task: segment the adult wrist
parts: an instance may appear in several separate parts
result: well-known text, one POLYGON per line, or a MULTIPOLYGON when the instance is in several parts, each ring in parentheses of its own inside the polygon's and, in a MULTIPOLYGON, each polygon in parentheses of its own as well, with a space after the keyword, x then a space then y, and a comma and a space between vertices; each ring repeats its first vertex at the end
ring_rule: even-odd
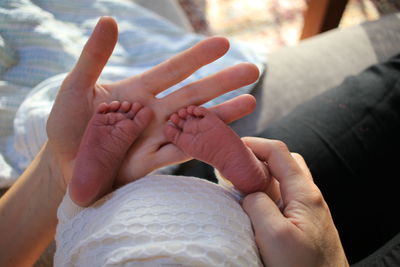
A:
POLYGON ((43 146, 40 152, 38 152, 42 155, 39 155, 42 167, 46 170, 47 174, 45 178, 47 178, 47 184, 54 184, 54 189, 63 195, 65 194, 67 186, 66 180, 62 171, 62 167, 61 167, 56 155, 47 141, 43 146))
POLYGON ((346 267, 350 266, 349 264, 342 245, 340 241, 335 242, 336 247, 331 250, 327 249, 325 251, 325 261, 323 265, 324 266, 329 266, 333 267, 340 266, 346 267))

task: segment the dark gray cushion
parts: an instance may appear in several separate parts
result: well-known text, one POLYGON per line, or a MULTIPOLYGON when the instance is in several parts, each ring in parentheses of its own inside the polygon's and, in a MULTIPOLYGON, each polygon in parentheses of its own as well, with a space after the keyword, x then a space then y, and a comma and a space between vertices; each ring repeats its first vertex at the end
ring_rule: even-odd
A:
POLYGON ((338 85, 349 75, 355 75, 371 65, 384 60, 400 52, 400 14, 394 14, 383 17, 379 20, 343 29, 336 29, 303 41, 297 46, 283 48, 269 55, 267 65, 265 77, 259 83, 253 93, 258 100, 256 111, 251 115, 232 125, 240 135, 253 135, 265 128, 270 122, 279 118, 291 111, 298 104, 328 89, 338 85))

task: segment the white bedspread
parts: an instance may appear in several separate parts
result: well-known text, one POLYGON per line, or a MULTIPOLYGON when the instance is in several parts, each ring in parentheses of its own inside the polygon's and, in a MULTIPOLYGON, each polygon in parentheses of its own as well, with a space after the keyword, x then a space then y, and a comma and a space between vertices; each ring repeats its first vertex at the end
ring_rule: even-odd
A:
MULTIPOLYGON (((76 61, 84 44, 101 15, 111 15, 119 22, 119 40, 115 51, 102 75, 101 79, 110 81, 117 80, 142 72, 196 43, 204 37, 186 32, 153 13, 127 0, 9 0, 0 0, 0 187, 10 186, 18 177, 34 157, 46 139, 45 124, 55 96, 65 73, 71 69, 76 61)), ((256 63, 262 71, 263 58, 242 44, 233 43, 229 53, 221 59, 200 70, 178 85, 165 92, 167 94, 181 86, 215 72, 225 67, 246 61, 256 63)), ((240 94, 249 92, 253 86, 248 86, 222 96, 206 105, 213 105, 240 94)))

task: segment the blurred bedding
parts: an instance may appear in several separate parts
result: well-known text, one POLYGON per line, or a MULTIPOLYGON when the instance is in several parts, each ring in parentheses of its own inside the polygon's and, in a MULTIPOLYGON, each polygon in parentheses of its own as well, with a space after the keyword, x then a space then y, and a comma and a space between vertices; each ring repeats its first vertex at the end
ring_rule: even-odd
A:
MULTIPOLYGON (((45 124, 54 99, 65 74, 72 68, 77 59, 84 44, 100 16, 110 15, 116 19, 119 25, 119 40, 114 52, 101 77, 101 81, 115 81, 144 71, 198 42, 203 36, 186 32, 158 15, 128 0, 15 0, 1 0, 0 5, 0 188, 10 186, 27 166, 46 140, 45 124)), ((169 93, 183 85, 229 66, 245 61, 256 63, 262 71, 264 60, 263 56, 255 54, 252 48, 240 43, 233 43, 229 53, 221 59, 201 69, 184 81, 162 93, 160 97, 169 93)), ((214 105, 230 98, 250 91, 253 86, 247 86, 226 94, 206 104, 206 106, 214 105)))

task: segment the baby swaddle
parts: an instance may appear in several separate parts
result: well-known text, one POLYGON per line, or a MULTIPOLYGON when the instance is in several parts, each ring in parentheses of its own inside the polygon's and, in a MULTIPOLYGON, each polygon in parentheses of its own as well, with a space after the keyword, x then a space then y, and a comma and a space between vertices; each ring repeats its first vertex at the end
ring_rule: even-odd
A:
POLYGON ((190 177, 158 175, 150 175, 125 186, 106 196, 87 209, 76 206, 66 194, 58 210, 59 224, 57 228, 56 239, 57 248, 54 261, 54 266, 262 266, 249 219, 232 193, 220 186, 201 179, 190 177))

